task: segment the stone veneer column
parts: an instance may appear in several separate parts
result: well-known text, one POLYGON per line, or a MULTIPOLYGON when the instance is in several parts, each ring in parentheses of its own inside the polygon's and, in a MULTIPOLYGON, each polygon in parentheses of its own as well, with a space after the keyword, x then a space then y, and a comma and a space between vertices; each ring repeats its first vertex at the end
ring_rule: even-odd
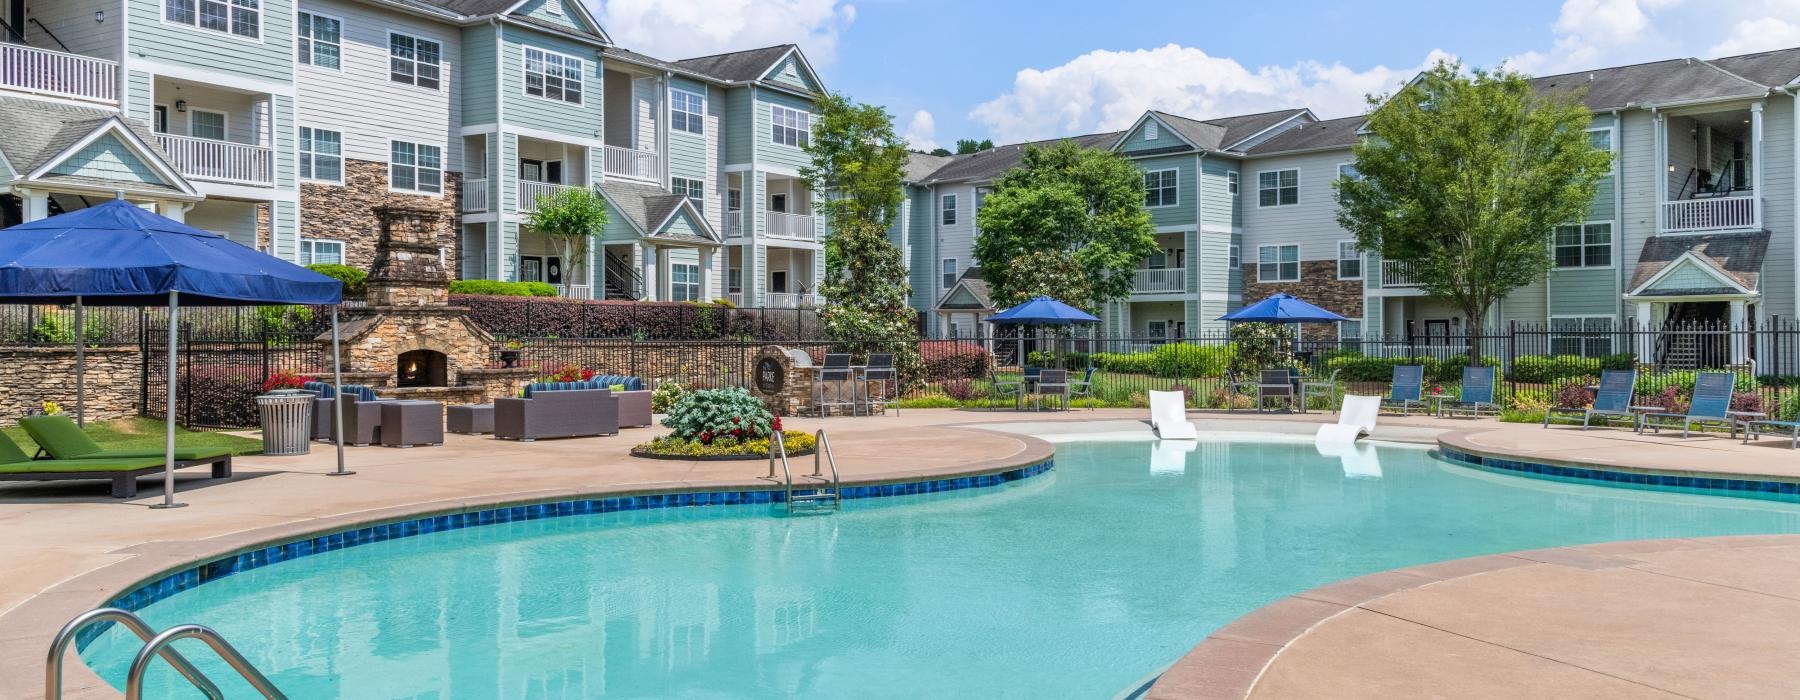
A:
MULTIPOLYGON (((444 173, 444 193, 440 196, 393 193, 388 191, 388 164, 379 162, 345 159, 343 184, 303 182, 300 188, 300 202, 304 220, 304 238, 344 241, 344 264, 365 269, 373 265, 380 223, 373 210, 383 205, 398 204, 435 211, 444 222, 458 221, 460 197, 460 173, 448 171, 444 173)), ((460 244, 459 227, 453 223, 437 229, 431 245, 446 249, 446 269, 460 270, 460 244)), ((495 227, 490 227, 490 239, 500 236, 495 227)))

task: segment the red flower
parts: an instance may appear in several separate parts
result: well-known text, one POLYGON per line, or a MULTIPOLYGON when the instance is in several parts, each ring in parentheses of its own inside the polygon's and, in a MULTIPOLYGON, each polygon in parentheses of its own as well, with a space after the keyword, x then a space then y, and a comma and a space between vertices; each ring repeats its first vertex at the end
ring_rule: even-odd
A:
POLYGON ((699 434, 700 441, 704 444, 709 444, 712 440, 714 434, 710 431, 704 431, 699 434))
POLYGON ((739 424, 741 421, 741 417, 733 417, 731 421, 735 424, 739 424))

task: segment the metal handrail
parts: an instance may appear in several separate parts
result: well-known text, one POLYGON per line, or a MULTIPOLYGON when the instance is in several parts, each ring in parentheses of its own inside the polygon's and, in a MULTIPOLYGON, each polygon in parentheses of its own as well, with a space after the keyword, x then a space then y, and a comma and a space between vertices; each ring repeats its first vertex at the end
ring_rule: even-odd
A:
MULTIPOLYGON (((59 700, 61 696, 63 660, 68 646, 82 629, 103 622, 113 622, 123 625, 148 644, 156 635, 153 629, 138 616, 127 610, 109 607, 91 610, 72 619, 54 637, 47 657, 45 695, 46 700, 59 700)), ((184 677, 211 700, 222 700, 223 692, 178 652, 172 648, 161 650, 161 656, 184 677)))
POLYGON ((773 479, 775 475, 775 468, 778 452, 785 485, 785 495, 784 502, 789 513, 793 513, 793 481, 787 454, 785 450, 785 441, 777 431, 770 438, 769 459, 770 469, 769 478, 773 479))
POLYGON ((831 486, 833 497, 832 503, 835 510, 841 510, 841 479, 835 463, 835 458, 832 453, 827 433, 823 427, 815 432, 815 468, 813 476, 822 478, 821 469, 821 455, 823 455, 823 461, 831 467, 831 486))
POLYGON ((169 645, 182 639, 197 638, 204 642, 267 700, 287 700, 285 695, 214 630, 203 625, 187 624, 176 626, 164 631, 149 641, 133 660, 127 676, 126 687, 126 700, 141 700, 144 676, 152 660, 169 645))

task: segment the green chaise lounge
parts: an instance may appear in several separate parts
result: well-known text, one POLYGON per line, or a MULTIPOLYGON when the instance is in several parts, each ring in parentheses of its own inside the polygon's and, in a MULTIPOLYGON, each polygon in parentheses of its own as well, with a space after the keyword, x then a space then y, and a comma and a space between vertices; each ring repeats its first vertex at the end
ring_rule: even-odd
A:
MULTIPOLYGON (((21 417, 19 424, 40 447, 40 452, 56 460, 111 460, 145 458, 164 459, 165 455, 163 448, 118 449, 108 450, 91 439, 71 418, 61 415, 21 417)), ((231 475, 232 455, 228 448, 211 447, 207 448, 177 448, 174 453, 176 469, 207 464, 213 465, 214 478, 226 478, 231 475)))
MULTIPOLYGON (((162 472, 165 465, 162 457, 148 457, 105 459, 33 460, 10 438, 0 432, 0 481, 95 480, 112 480, 111 494, 116 498, 131 498, 136 496, 138 477, 162 472)), ((229 476, 229 461, 214 465, 214 477, 229 476)))

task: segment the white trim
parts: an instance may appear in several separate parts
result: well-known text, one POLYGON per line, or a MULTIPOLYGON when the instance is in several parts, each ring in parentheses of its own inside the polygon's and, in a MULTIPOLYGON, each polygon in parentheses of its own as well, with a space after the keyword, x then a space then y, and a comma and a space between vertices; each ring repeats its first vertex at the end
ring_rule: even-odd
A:
POLYGON ((1318 122, 1317 118, 1309 108, 1301 108, 1298 112, 1274 124, 1231 144, 1226 145, 1220 150, 1229 151, 1235 151, 1237 146, 1253 140, 1262 135, 1278 128, 1301 117, 1308 117, 1313 122, 1318 122))
POLYGON ((1614 156, 1609 161, 1608 177, 1617 176, 1619 159, 1617 155, 1620 151, 1618 142, 1619 132, 1618 124, 1621 117, 1614 114, 1612 126, 1590 127, 1584 130, 1591 135, 1595 132, 1606 132, 1608 136, 1608 153, 1614 156))
POLYGON ((503 138, 503 134, 511 134, 517 137, 524 137, 557 143, 581 146, 591 148, 600 148, 604 145, 601 140, 592 138, 568 135, 534 128, 507 125, 497 138, 503 138))
POLYGON ((1202 224, 1199 230, 1206 233, 1227 234, 1242 234, 1244 231, 1243 227, 1221 224, 1202 224))
POLYGON ((1139 129, 1146 120, 1154 119, 1165 129, 1174 134, 1178 140, 1192 148, 1202 150, 1200 146, 1194 143, 1164 121, 1152 110, 1148 110, 1126 130, 1121 135, 1107 150, 1118 151, 1129 139, 1133 133, 1137 133, 1139 129))
MULTIPOLYGON (((1178 168, 1162 168, 1155 170, 1141 170, 1141 176, 1146 177, 1152 174, 1171 173, 1175 174, 1175 182, 1173 188, 1175 192, 1175 202, 1167 202, 1153 206, 1145 204, 1145 209, 1162 209, 1180 206, 1180 169, 1178 168)), ((1158 187, 1158 189, 1167 189, 1158 187)))
POLYGON ((217 141, 229 142, 230 128, 229 130, 230 113, 224 110, 206 109, 191 106, 187 112, 188 117, 187 136, 191 138, 199 138, 217 141), (221 136, 217 138, 199 136, 195 134, 194 125, 195 115, 203 112, 209 114, 215 114, 221 116, 221 136))
POLYGON ((1619 266, 1619 228, 1615 220, 1594 220, 1559 224, 1552 229, 1550 245, 1552 256, 1552 272, 1594 270, 1609 270, 1619 266), (1555 258, 1556 250, 1559 246, 1555 240, 1555 229, 1564 226, 1581 226, 1583 242, 1575 246, 1583 249, 1583 265, 1565 267, 1556 264, 1555 258), (1585 248, 1591 245, 1586 243, 1586 226, 1606 223, 1609 228, 1609 265, 1593 266, 1586 265, 1585 248))
MULTIPOLYGON (((201 26, 199 20, 200 0, 194 0, 195 23, 189 24, 174 22, 168 19, 168 0, 162 0, 157 3, 158 19, 162 25, 222 35, 238 41, 249 43, 264 43, 264 30, 267 19, 265 9, 261 4, 255 9, 258 17, 257 26, 257 36, 250 37, 235 33, 229 30, 218 30, 201 26)), ((230 9, 232 5, 230 0, 211 0, 227 6, 227 25, 230 25, 230 9)), ((129 21, 128 16, 121 21, 129 21)))
MULTIPOLYGON (((443 198, 448 188, 448 173, 446 155, 449 150, 446 145, 400 139, 391 137, 387 140, 388 146, 386 159, 382 161, 388 168, 385 178, 386 192, 418 196, 443 198), (416 147, 433 147, 439 149, 439 190, 435 192, 424 190, 396 188, 393 183, 393 148, 396 143, 407 143, 416 147)), ((417 183, 417 171, 420 167, 416 163, 411 166, 415 171, 415 186, 417 183)), ((415 149, 415 162, 418 156, 415 149)))
POLYGON ((156 155, 154 150, 133 131, 126 127, 120 116, 114 115, 65 149, 49 158, 35 170, 25 176, 24 180, 37 180, 86 146, 108 133, 115 133, 126 143, 135 149, 137 157, 161 176, 164 185, 175 187, 185 195, 199 195, 198 191, 168 163, 156 155))
MULTIPOLYGON (((442 92, 447 88, 443 66, 445 58, 443 40, 424 37, 419 35, 387 29, 385 42, 387 67, 385 71, 387 75, 382 78, 385 83, 401 85, 420 90, 434 92, 442 92), (430 88, 417 85, 417 65, 423 63, 416 58, 410 59, 415 67, 413 83, 405 83, 393 79, 392 61, 394 60, 392 38, 397 35, 409 38, 414 41, 414 52, 417 56, 417 42, 424 41, 437 45, 438 60, 435 65, 438 69, 438 87, 430 88)), ((496 79, 497 83, 503 84, 505 79, 501 76, 496 79)), ((504 44, 503 40, 496 38, 497 43, 504 44)), ((520 80, 523 84, 523 75, 520 80)))
MULTIPOLYGON (((653 239, 659 237, 671 221, 683 210, 687 210, 692 218, 697 221, 712 244, 717 245, 723 244, 723 238, 711 226, 694 206, 691 199, 683 197, 674 209, 659 223, 654 227, 655 232, 646 237, 653 239)), ((684 240, 684 242, 703 245, 699 242, 689 241, 684 240)))
POLYGON ((1360 281, 1367 278, 1368 256, 1358 248, 1356 259, 1358 263, 1359 274, 1354 277, 1343 277, 1342 264, 1347 258, 1343 257, 1343 245, 1347 243, 1356 247, 1356 240, 1337 240, 1333 259, 1334 265, 1335 279, 1342 281, 1360 281))
MULTIPOLYGON (((322 129, 316 126, 304 125, 296 125, 295 139, 295 176, 300 181, 340 185, 344 183, 347 160, 343 152, 344 140, 342 131, 331 129, 322 129), (313 165, 314 177, 300 176, 300 164, 310 155, 318 154, 304 150, 301 146, 302 140, 299 134, 299 129, 309 129, 315 132, 315 144, 318 132, 323 131, 338 134, 340 152, 335 156, 339 159, 338 178, 334 179, 326 179, 317 177, 317 163, 315 158, 313 165)), ((391 143, 389 156, 391 159, 391 143)))
POLYGON ((212 86, 232 88, 237 90, 281 96, 293 97, 297 95, 297 84, 276 82, 242 76, 237 74, 198 69, 190 65, 174 64, 139 58, 134 58, 134 70, 151 73, 152 87, 156 76, 205 83, 212 86))
POLYGON ((1226 292, 1212 291, 1203 291, 1199 293, 1199 300, 1203 302, 1212 301, 1230 301, 1235 298, 1226 292))
MULTIPOLYGON (((796 46, 791 48, 768 66, 758 79, 758 81, 769 81, 769 76, 790 56, 794 56, 799 66, 805 69, 807 76, 822 92, 825 88, 824 83, 803 53, 796 46)), ((769 86, 779 88, 788 86, 781 86, 778 82, 769 86)))
POLYGON ((670 117, 668 127, 671 134, 678 133, 687 134, 693 136, 706 136, 705 123, 708 117, 707 110, 709 97, 706 91, 700 92, 675 86, 671 83, 666 83, 667 89, 666 103, 670 117), (699 97, 700 111, 697 113, 682 111, 683 114, 694 115, 698 117, 702 129, 697 132, 688 130, 674 129, 672 117, 674 113, 675 95, 677 91, 691 97, 699 97))
POLYGON ((937 208, 938 212, 937 221, 944 226, 954 226, 960 224, 960 202, 958 198, 958 193, 940 194, 937 208), (944 221, 944 213, 950 213, 950 221, 944 221))
MULTIPOLYGON (((1302 177, 1301 168, 1296 166, 1279 168, 1271 170, 1260 170, 1255 172, 1255 181, 1257 185, 1258 201, 1255 205, 1259 208, 1274 208, 1284 206, 1298 206, 1300 202, 1300 193, 1302 185, 1302 177), (1279 184, 1279 173, 1293 171, 1295 175, 1295 186, 1296 194, 1295 201, 1290 204, 1281 204, 1279 193, 1282 188, 1279 184), (1277 200, 1275 204, 1262 204, 1260 194, 1263 189, 1261 185, 1261 176, 1265 173, 1277 173, 1277 200)), ((1242 187, 1240 183, 1240 192, 1242 187)))
POLYGON ((1260 244, 1255 247, 1258 255, 1255 283, 1277 283, 1298 282, 1303 276, 1303 267, 1304 260, 1301 255, 1301 245, 1297 242, 1283 242, 1279 243, 1260 244), (1285 264, 1280 258, 1280 248, 1294 247, 1296 251, 1296 260, 1292 263, 1296 265, 1296 277, 1290 279, 1280 277, 1280 266, 1285 264), (1277 278, 1264 279, 1261 274, 1261 265, 1266 264, 1261 261, 1261 251, 1267 248, 1277 249, 1276 261, 1272 264, 1276 266, 1277 278))
POLYGON ((1224 172, 1227 195, 1233 199, 1240 199, 1242 187, 1240 170, 1226 170, 1224 172))
MULTIPOLYGON (((1340 179, 1345 177, 1344 170, 1347 167, 1354 169, 1355 165, 1354 161, 1343 161, 1336 164, 1336 175, 1334 179, 1340 179)), ((1355 179, 1360 180, 1361 176, 1359 170, 1355 179)))
POLYGON ((301 236, 296 242, 296 258, 300 265, 320 264, 316 262, 306 262, 305 248, 307 244, 329 243, 338 245, 338 264, 346 264, 345 257, 347 250, 346 241, 339 239, 314 238, 301 236))
MULTIPOLYGON (((343 17, 310 9, 301 9, 297 1, 294 7, 293 18, 295 29, 294 33, 295 65, 303 69, 308 69, 334 73, 342 73, 344 60, 344 27, 346 23, 343 17), (334 45, 338 47, 338 68, 325 68, 309 62, 302 62, 298 60, 300 15, 306 14, 338 21, 338 40, 334 45)), ((317 39, 308 39, 316 43, 317 39)), ((313 57, 309 55, 309 60, 313 57)))
POLYGON ((1166 225, 1155 227, 1155 233, 1161 234, 1166 233, 1183 233, 1194 230, 1194 226, 1190 224, 1176 224, 1172 225, 1166 225))
MULTIPOLYGON (((1749 289, 1721 272, 1712 264, 1690 250, 1682 254, 1636 288, 1624 295, 1628 299, 1640 296, 1685 262, 1690 262, 1731 288, 1745 295, 1757 295, 1756 291, 1749 289)), ((1657 295, 1650 295, 1651 299, 1680 299, 1688 297, 1657 295)), ((1721 296, 1719 295, 1696 295, 1700 296, 1721 296)))
MULTIPOLYGON (((521 73, 521 95, 527 98, 543 100, 551 103, 583 107, 587 96, 587 62, 579 57, 535 46, 521 45, 520 61, 521 73), (528 92, 529 86, 527 64, 530 51, 537 51, 547 56, 553 55, 565 60, 574 61, 577 69, 580 96, 579 100, 572 102, 565 99, 553 98, 547 95, 532 95, 528 92)), ((549 73, 543 73, 547 78, 549 73)))
MULTIPOLYGON (((801 177, 798 168, 764 163, 760 163, 749 168, 748 172, 761 172, 766 175, 776 175, 785 177, 796 178, 801 177)), ((726 170, 728 172, 740 172, 735 167, 726 170)))
POLYGON ((462 126, 459 130, 459 136, 465 136, 484 135, 498 133, 499 129, 499 125, 495 123, 489 122, 480 124, 466 125, 462 126))
POLYGON ((797 109, 769 101, 768 105, 771 122, 770 144, 776 147, 787 148, 802 152, 810 145, 812 137, 810 131, 814 114, 807 110, 797 109), (784 110, 803 115, 805 120, 805 128, 795 130, 806 138, 806 144, 785 144, 776 140, 774 129, 781 128, 793 128, 782 126, 776 123, 776 110, 784 110))

